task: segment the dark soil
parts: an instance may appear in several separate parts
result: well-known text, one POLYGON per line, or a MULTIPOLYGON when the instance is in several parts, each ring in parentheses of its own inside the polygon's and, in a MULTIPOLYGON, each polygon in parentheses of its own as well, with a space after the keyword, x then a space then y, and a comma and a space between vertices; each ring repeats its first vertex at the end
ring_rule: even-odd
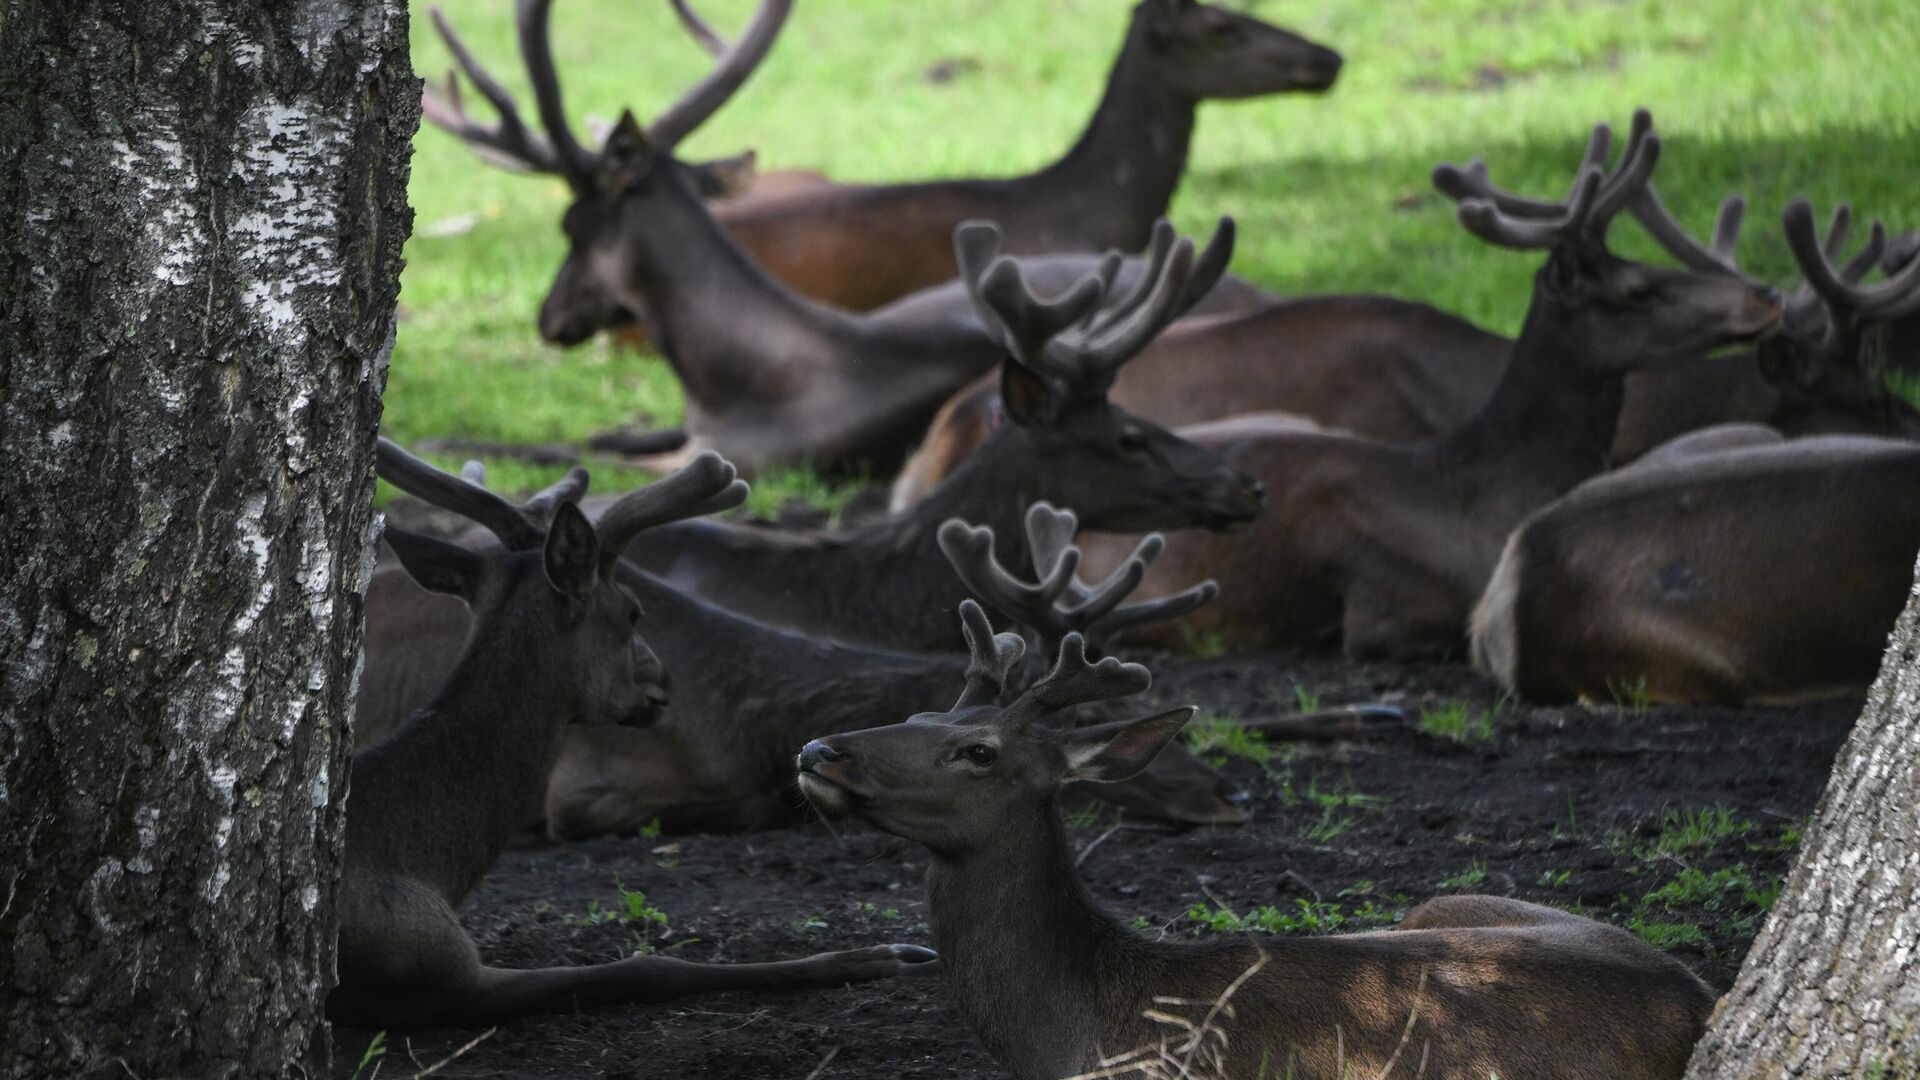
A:
MULTIPOLYGON (((1386 699, 1418 712, 1464 703, 1472 714, 1491 713, 1492 737, 1464 743, 1412 731, 1351 742, 1270 746, 1266 764, 1233 757, 1225 769, 1254 794, 1254 819, 1244 826, 1172 832, 1115 825, 1113 813, 1084 812, 1073 819, 1076 845, 1099 843, 1081 867, 1097 897, 1153 934, 1213 933, 1187 914, 1196 904, 1244 915, 1267 904, 1288 916, 1315 915, 1319 932, 1360 929, 1439 892, 1487 892, 1554 904, 1641 929, 1721 990, 1731 984, 1772 888, 1790 867, 1793 840, 1814 807, 1858 701, 1789 709, 1497 707, 1491 686, 1461 666, 1346 665, 1325 657, 1285 655, 1158 662, 1155 695, 1238 717, 1297 711, 1297 687, 1329 704, 1386 699)), ((508 853, 461 913, 489 963, 519 967, 609 961, 628 952, 638 932, 616 921, 586 922, 592 908, 622 908, 616 880, 669 916, 651 946, 698 962, 775 959, 882 942, 926 942, 922 849, 858 823, 814 824, 788 831, 736 836, 636 837, 508 853)), ((971 1078, 1003 1075, 976 1046, 935 976, 889 980, 827 993, 710 995, 666 1005, 534 1018, 503 1025, 433 1076, 477 1078, 971 1078)), ((434 1031, 389 1036, 386 1052, 359 1075, 409 1076, 446 1058, 481 1031, 434 1031)), ((352 1077, 372 1032, 336 1029, 336 1077, 352 1077)))

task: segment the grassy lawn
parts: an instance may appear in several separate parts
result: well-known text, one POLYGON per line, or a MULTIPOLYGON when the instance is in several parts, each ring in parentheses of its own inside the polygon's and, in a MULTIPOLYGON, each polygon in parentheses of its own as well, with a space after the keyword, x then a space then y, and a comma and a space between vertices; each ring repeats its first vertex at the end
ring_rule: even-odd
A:
MULTIPOLYGON (((1498 181, 1529 193, 1562 194, 1591 123, 1605 118, 1622 131, 1635 105, 1649 105, 1667 144, 1656 182, 1674 212, 1703 234, 1722 195, 1741 190, 1751 200, 1743 265, 1782 281, 1792 280, 1777 215, 1789 196, 1807 193, 1823 216, 1840 199, 1899 228, 1920 228, 1920 96, 1912 91, 1920 12, 1909 0, 1694 0, 1406 0, 1395 3, 1267 1, 1246 8, 1344 52, 1348 65, 1331 95, 1205 105, 1174 218, 1184 231, 1199 232, 1224 213, 1242 224, 1235 272, 1284 292, 1369 291, 1425 300, 1506 332, 1518 327, 1535 258, 1488 248, 1463 231, 1426 179, 1434 163, 1486 156, 1498 181)), ((1092 111, 1129 14, 1124 0, 813 0, 800 4, 758 77, 682 149, 691 158, 757 148, 764 167, 812 167, 844 180, 1007 174, 1033 170, 1064 151, 1092 111), (958 74, 938 83, 925 74, 944 61, 958 74)), ((416 212, 386 406, 386 432, 404 443, 439 436, 510 442, 575 440, 643 413, 665 424, 679 417, 679 389, 660 360, 598 343, 561 353, 540 342, 533 316, 565 249, 557 225, 568 195, 559 179, 511 174, 478 162, 450 136, 425 127, 417 139, 410 196, 416 212)), ((553 42, 573 117, 656 113, 710 63, 658 0, 570 0, 557 6, 553 42)), ((443 7, 471 45, 532 110, 514 48, 509 0, 450 0, 443 7)), ((414 57, 420 73, 437 78, 450 63, 421 6, 415 10, 414 57)), ((496 487, 528 489, 559 472, 502 460, 490 465, 496 487)), ((822 490, 810 476, 764 477, 756 504, 822 490)), ((705 0, 700 8, 728 31, 743 24, 752 0, 705 0)), ((601 491, 639 481, 634 470, 595 467, 601 491)), ((1629 253, 1653 250, 1634 227, 1622 227, 1615 247, 1629 253)))

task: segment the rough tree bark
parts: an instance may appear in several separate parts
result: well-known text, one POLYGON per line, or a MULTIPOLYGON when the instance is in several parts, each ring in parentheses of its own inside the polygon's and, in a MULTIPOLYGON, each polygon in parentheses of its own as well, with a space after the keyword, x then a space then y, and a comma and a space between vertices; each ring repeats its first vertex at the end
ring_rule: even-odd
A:
POLYGON ((323 1072, 328 1048, 320 1008, 333 976, 333 903, 369 541, 372 449, 391 341, 401 247, 410 223, 404 192, 419 92, 408 57, 405 0, 0 0, 0 841, 0 1076, 272 1076, 323 1072))
POLYGON ((1863 714, 1841 752, 1792 872, 1703 1041, 1695 1049, 1688 1075, 1695 1078, 1851 1077, 1920 1077, 1920 586, 1918 582, 1897 625, 1863 714))

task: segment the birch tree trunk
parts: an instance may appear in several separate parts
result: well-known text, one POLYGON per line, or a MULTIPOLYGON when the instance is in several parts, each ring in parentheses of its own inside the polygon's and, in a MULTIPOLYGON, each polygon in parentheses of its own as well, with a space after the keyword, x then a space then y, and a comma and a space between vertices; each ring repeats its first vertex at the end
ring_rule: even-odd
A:
POLYGON ((410 68, 404 0, 0 0, 0 889, 0 1076, 266 1077, 325 1073, 328 1044, 320 1010, 333 976, 334 913, 351 705, 369 564, 371 465, 408 215, 404 193, 419 90, 410 68))
POLYGON ((1918 584, 1899 621, 1863 714, 1835 762, 1834 771, 1780 897, 1690 1063, 1689 1078, 1817 1077, 1906 1078, 1920 1076, 1920 589, 1918 584))

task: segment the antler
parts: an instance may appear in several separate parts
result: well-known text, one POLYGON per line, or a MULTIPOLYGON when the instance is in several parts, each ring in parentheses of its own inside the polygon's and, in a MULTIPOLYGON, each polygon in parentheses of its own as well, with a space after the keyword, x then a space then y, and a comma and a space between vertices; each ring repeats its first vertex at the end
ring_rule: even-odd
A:
POLYGON ((1062 639, 1055 666, 1009 707, 1004 715, 1022 726, 1030 725, 1060 710, 1087 703, 1134 695, 1148 689, 1152 676, 1144 666, 1108 656, 1092 664, 1087 661, 1084 638, 1075 632, 1062 639))
POLYGON ((678 470, 653 483, 625 495, 602 514, 596 523, 606 560, 618 558, 635 535, 649 527, 723 511, 743 503, 749 491, 748 484, 738 479, 735 467, 713 451, 705 451, 678 470))
POLYGON ((995 634, 982 607, 971 600, 964 600, 959 606, 963 633, 970 652, 965 689, 951 711, 992 703, 1004 688, 1011 672, 1025 654, 1025 640, 1015 633, 995 634))
POLYGON ((1205 250, 1196 257, 1192 240, 1176 237, 1173 227, 1163 219, 1154 225, 1145 271, 1132 290, 1118 299, 1108 299, 1122 259, 1111 251, 1097 267, 1059 297, 1043 300, 1028 284, 1017 260, 997 254, 999 243, 998 227, 984 222, 964 222, 955 233, 956 258, 973 307, 991 336, 1019 363, 1060 388, 1104 394, 1121 365, 1141 350, 1157 333, 1205 295, 1224 273, 1232 253, 1236 229, 1231 218, 1222 218, 1205 250))
POLYGON ((587 471, 575 466, 562 480, 539 493, 521 508, 484 486, 484 470, 473 469, 471 462, 462 476, 451 475, 401 449, 398 445, 383 437, 377 442, 376 473, 393 486, 430 504, 452 512, 485 527, 510 551, 534 550, 543 544, 552 508, 563 502, 577 502, 585 493, 590 483, 587 471))
POLYGON ((1806 280, 1806 286, 1824 301, 1834 315, 1869 320, 1896 318, 1920 309, 1920 259, 1913 259, 1878 285, 1863 287, 1858 282, 1880 261, 1886 246, 1885 228, 1875 221, 1867 246, 1844 266, 1837 269, 1831 261, 1844 241, 1844 218, 1838 213, 1826 244, 1818 237, 1811 203, 1803 197, 1790 202, 1782 217, 1789 246, 1806 280))
POLYGON ((590 177, 594 158, 574 137, 566 120, 549 41, 550 0, 519 0, 516 10, 516 24, 521 54, 534 90, 538 114, 547 134, 544 138, 529 129, 504 86, 476 59, 437 6, 430 10, 433 23, 461 69, 499 116, 499 123, 490 127, 474 120, 466 113, 455 73, 448 71, 444 95, 429 82, 423 89, 422 104, 424 118, 460 138, 490 162, 564 176, 577 190, 590 177))
POLYGON ((1501 190, 1490 182, 1484 161, 1476 158, 1463 168, 1443 163, 1434 170, 1433 179, 1436 188, 1459 202, 1458 218, 1467 229, 1490 243, 1518 249, 1547 249, 1563 242, 1600 245, 1613 218, 1645 187, 1659 159, 1660 139, 1653 133, 1650 112, 1643 108, 1635 112, 1626 147, 1612 172, 1602 170, 1611 142, 1611 129, 1605 124, 1596 125, 1568 198, 1554 204, 1501 190))
POLYGON ((1628 204, 1632 214, 1657 241, 1684 266, 1696 272, 1734 276, 1758 284, 1757 280, 1738 267, 1737 246, 1746 208, 1745 198, 1738 194, 1729 195, 1723 200, 1717 213, 1711 245, 1703 246, 1673 217, 1650 182, 1638 192, 1628 204))
POLYGON ((729 43, 710 26, 691 6, 686 0, 670 0, 671 7, 686 29, 706 51, 717 59, 728 49, 729 43))
POLYGON ((1913 231, 1891 239, 1883 256, 1881 266, 1883 272, 1890 276, 1897 274, 1904 267, 1920 261, 1920 231, 1913 231))
POLYGON ((1076 577, 1082 552, 1071 543, 1078 524, 1074 514, 1039 501, 1029 508, 1025 523, 1035 580, 1026 582, 1005 568, 996 557, 993 530, 954 518, 942 523, 937 538, 945 556, 968 588, 993 609, 1035 630, 1045 642, 1059 641, 1073 631, 1102 642, 1131 626, 1184 615, 1213 600, 1219 589, 1212 579, 1167 597, 1122 606, 1122 602, 1142 581, 1147 569, 1164 548, 1164 538, 1156 533, 1143 538, 1126 560, 1101 582, 1089 587, 1076 577))
POLYGON ((648 137, 663 149, 670 149, 700 126, 742 86, 768 54, 791 9, 793 0, 762 0, 751 23, 735 42, 728 45, 681 0, 673 0, 674 9, 686 26, 717 59, 709 73, 658 116, 648 128, 648 137))

